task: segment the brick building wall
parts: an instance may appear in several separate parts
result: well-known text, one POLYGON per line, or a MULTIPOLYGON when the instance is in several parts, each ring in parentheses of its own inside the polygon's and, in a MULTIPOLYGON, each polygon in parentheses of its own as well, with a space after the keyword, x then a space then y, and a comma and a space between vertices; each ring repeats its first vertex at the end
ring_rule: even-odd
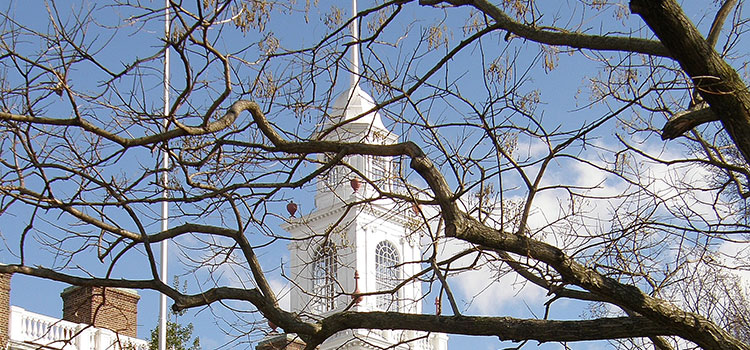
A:
POLYGON ((9 338, 9 327, 10 305, 10 283, 12 274, 4 273, 0 273, 0 349, 5 349, 9 338))
POLYGON ((66 288, 61 294, 63 301, 63 319, 72 322, 90 324, 96 327, 106 328, 126 336, 137 337, 137 304, 140 297, 133 291, 116 288, 88 287, 76 287, 66 288))

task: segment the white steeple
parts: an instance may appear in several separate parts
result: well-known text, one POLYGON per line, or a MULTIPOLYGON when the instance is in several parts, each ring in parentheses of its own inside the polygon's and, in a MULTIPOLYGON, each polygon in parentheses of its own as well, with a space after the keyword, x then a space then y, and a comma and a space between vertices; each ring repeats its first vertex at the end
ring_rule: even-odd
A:
MULTIPOLYGON (((421 285, 416 278, 400 285, 406 278, 417 275, 422 269, 420 242, 421 233, 414 223, 416 219, 410 205, 389 199, 376 199, 381 191, 398 192, 396 177, 400 177, 399 158, 357 155, 344 158, 342 164, 334 166, 323 173, 317 186, 314 211, 299 218, 292 218, 282 227, 293 236, 290 245, 290 278, 295 282, 290 296, 292 312, 308 318, 317 318, 346 309, 358 311, 394 311, 408 313, 422 313, 422 296, 421 285), (376 293, 362 297, 354 295, 356 289, 363 293, 376 293)), ((398 142, 398 136, 390 132, 383 124, 374 99, 359 87, 359 44, 352 44, 351 49, 351 79, 347 90, 337 97, 324 124, 325 140, 377 144, 392 144, 398 142)), ((394 330, 350 330, 334 336, 319 346, 321 350, 337 349, 343 347, 354 350, 369 349, 373 346, 396 349, 447 350, 447 336, 443 334, 394 330)), ((358 42, 356 0, 352 0, 352 33, 353 41, 358 42)), ((321 164, 330 163, 332 155, 320 155, 321 164)))
MULTIPOLYGON (((325 140, 376 144, 393 144, 398 142, 398 136, 386 128, 378 111, 374 99, 360 87, 359 43, 357 12, 357 0, 352 0, 352 19, 350 28, 353 44, 349 46, 350 54, 350 77, 347 89, 337 96, 323 125, 322 133, 325 140)), ((352 193, 348 182, 356 178, 363 183, 369 181, 376 184, 381 190, 391 191, 394 180, 399 174, 398 160, 391 157, 376 157, 355 156, 344 159, 348 166, 337 166, 330 170, 324 180, 319 182, 315 202, 317 208, 341 204, 343 199, 348 198, 352 193)), ((366 197, 375 195, 374 187, 365 185, 360 194, 366 197)), ((330 161, 323 156, 320 160, 324 163, 330 161)))

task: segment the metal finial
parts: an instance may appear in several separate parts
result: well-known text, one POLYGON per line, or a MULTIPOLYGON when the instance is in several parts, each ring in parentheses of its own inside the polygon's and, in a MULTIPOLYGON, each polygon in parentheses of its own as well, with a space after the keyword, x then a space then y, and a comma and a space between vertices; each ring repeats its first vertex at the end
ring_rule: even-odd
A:
POLYGON ((353 294, 352 295, 353 300, 355 305, 359 305, 362 301, 363 300, 363 296, 361 295, 361 291, 359 287, 359 278, 360 278, 359 274, 357 270, 355 270, 354 278, 355 280, 355 289, 353 294))
POLYGON ((359 35, 358 31, 357 8, 357 0, 352 0, 352 20, 350 29, 354 44, 351 47, 351 88, 354 89, 358 85, 359 77, 359 35))

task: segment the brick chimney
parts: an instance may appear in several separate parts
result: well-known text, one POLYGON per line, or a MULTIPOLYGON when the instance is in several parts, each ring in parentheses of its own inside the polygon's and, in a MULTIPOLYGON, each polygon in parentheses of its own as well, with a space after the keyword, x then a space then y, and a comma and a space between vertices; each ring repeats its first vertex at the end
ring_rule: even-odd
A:
POLYGON ((105 328, 129 337, 137 337, 137 304, 140 297, 135 291, 117 288, 89 287, 67 287, 61 294, 63 301, 63 319, 72 322, 88 324, 98 327, 105 328))
POLYGON ((0 349, 5 349, 9 338, 9 328, 10 306, 10 285, 12 274, 6 273, 0 273, 0 349))

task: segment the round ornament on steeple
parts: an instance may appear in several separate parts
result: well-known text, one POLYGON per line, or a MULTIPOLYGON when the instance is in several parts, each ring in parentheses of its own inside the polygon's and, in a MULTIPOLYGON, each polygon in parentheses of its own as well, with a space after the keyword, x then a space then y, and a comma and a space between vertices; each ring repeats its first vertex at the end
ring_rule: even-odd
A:
POLYGON ((298 205, 292 201, 287 204, 286 208, 291 217, 294 217, 296 212, 298 208, 298 205))

